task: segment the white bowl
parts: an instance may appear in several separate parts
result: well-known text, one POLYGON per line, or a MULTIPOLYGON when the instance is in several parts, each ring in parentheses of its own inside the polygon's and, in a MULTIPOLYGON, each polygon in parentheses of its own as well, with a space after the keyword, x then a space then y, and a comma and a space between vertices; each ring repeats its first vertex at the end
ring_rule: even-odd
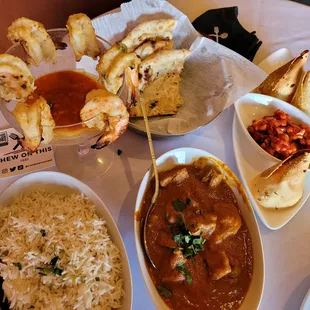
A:
POLYGON ((26 193, 34 189, 42 188, 50 192, 56 192, 61 194, 68 195, 75 193, 83 194, 91 200, 96 206, 97 215, 105 220, 109 235, 110 235, 112 240, 119 250, 122 257, 124 285, 125 297, 123 301, 123 304, 120 310, 128 310, 132 308, 132 283, 129 262, 123 241, 119 231, 109 211, 105 205, 95 192, 82 182, 68 175, 56 172, 44 171, 29 174, 19 179, 6 188, 1 194, 0 199, 0 206, 5 206, 11 204, 14 199, 21 193, 26 193))
POLYGON ((252 124, 252 121, 262 119, 264 116, 269 115, 267 116, 273 115, 274 111, 278 109, 288 113, 291 117, 293 122, 297 124, 301 123, 305 124, 310 125, 310 117, 300 110, 294 106, 281 100, 269 96, 251 93, 246 95, 240 99, 234 104, 237 115, 242 128, 246 136, 256 148, 259 153, 267 159, 271 160, 275 163, 279 162, 280 164, 281 160, 273 156, 266 151, 260 146, 256 142, 252 137, 248 131, 247 127, 252 124))
POLYGON ((241 179, 250 199, 252 206, 266 227, 273 230, 279 229, 289 222, 300 210, 307 200, 310 194, 310 169, 308 171, 304 185, 301 199, 293 206, 288 208, 279 208, 277 211, 269 208, 265 208, 258 204, 251 192, 252 188, 251 184, 254 178, 260 173, 274 165, 276 162, 275 158, 267 153, 271 157, 268 159, 265 153, 257 152, 258 145, 256 143, 251 137, 248 140, 246 136, 248 133, 244 129, 237 116, 236 113, 234 118, 233 127, 233 142, 235 158, 241 179))
MULTIPOLYGON (((228 167, 217 158, 208 152, 199 149, 189 148, 179 148, 167 152, 157 159, 157 163, 159 171, 166 170, 180 164, 190 164, 196 159, 202 157, 210 157, 215 159, 221 163, 218 167, 230 180, 230 186, 236 197, 243 218, 249 230, 251 236, 253 247, 254 266, 253 271, 253 277, 249 289, 243 302, 239 310, 258 309, 262 295, 264 283, 264 259, 261 238, 257 223, 253 211, 243 187, 234 174, 228 167)), ((138 259, 143 278, 152 300, 157 309, 169 309, 159 295, 147 269, 144 254, 140 237, 140 225, 139 216, 135 220, 135 241, 138 259)), ((146 173, 141 183, 137 197, 135 211, 139 211, 149 182, 153 174, 151 167, 146 173)))
POLYGON ((268 74, 269 74, 282 66, 294 58, 294 57, 290 51, 286 48, 282 48, 274 52, 264 59, 258 66, 260 68, 268 74))

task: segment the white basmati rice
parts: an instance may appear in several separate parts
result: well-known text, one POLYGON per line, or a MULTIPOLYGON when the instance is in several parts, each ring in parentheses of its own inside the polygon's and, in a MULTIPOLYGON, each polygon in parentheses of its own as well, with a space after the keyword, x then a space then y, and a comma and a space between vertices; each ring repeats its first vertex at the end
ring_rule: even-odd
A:
POLYGON ((124 295, 121 258, 119 251, 108 235, 104 220, 100 219, 95 213, 95 206, 87 199, 81 195, 64 196, 56 193, 51 194, 43 190, 36 190, 26 195, 21 195, 8 207, 0 208, 0 276, 4 279, 3 288, 12 309, 112 309, 120 307, 124 295))

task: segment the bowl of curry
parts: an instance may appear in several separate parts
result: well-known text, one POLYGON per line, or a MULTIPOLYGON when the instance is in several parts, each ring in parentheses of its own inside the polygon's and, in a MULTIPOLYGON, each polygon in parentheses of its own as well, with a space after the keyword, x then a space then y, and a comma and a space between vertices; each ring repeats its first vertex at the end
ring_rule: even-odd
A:
POLYGON ((156 268, 152 266, 145 253, 143 245, 143 227, 154 190, 154 181, 152 168, 146 173, 141 183, 136 202, 135 223, 135 236, 137 255, 144 280, 154 305, 159 309, 180 309, 185 310, 198 309, 258 309, 264 287, 264 262, 261 238, 255 216, 246 194, 240 182, 230 168, 210 153, 202 150, 190 148, 180 148, 168 152, 157 159, 157 164, 159 171, 160 189, 158 199, 148 218, 145 237, 149 253, 156 268))

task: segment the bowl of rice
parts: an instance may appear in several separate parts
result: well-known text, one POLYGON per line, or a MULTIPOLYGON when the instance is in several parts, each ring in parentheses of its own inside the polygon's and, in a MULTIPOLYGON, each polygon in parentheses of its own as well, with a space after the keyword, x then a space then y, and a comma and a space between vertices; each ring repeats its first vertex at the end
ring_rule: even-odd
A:
POLYGON ((10 308, 15 309, 116 309, 126 310, 132 308, 132 282, 128 258, 123 241, 116 225, 109 211, 100 198, 87 186, 78 180, 70 176, 56 172, 45 171, 27 175, 16 181, 3 191, 0 197, 0 275, 2 282, 2 291, 10 308))

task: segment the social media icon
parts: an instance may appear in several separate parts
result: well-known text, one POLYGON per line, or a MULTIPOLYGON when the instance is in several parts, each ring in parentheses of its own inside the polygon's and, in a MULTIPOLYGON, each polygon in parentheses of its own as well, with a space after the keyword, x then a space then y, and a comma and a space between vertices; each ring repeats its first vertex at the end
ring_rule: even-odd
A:
POLYGON ((4 169, 2 169, 2 174, 4 174, 8 173, 8 169, 6 168, 4 169))
POLYGON ((16 167, 13 167, 9 169, 11 170, 9 171, 14 172, 16 169, 16 167))
POLYGON ((24 169, 23 165, 19 165, 18 168, 18 170, 23 170, 24 169))

